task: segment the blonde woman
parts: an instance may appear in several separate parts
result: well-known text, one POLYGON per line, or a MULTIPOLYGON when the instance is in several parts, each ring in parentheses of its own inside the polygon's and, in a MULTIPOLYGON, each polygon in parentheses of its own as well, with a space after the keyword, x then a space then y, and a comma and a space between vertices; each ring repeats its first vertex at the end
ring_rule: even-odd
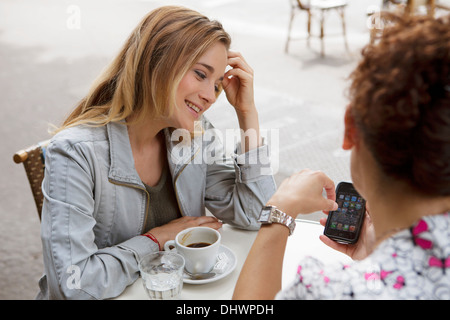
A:
POLYGON ((259 210, 275 191, 273 176, 259 174, 268 161, 267 146, 263 145, 259 136, 258 117, 253 98, 253 71, 240 54, 229 51, 230 38, 219 23, 187 8, 168 6, 151 11, 133 31, 120 53, 94 84, 91 90, 59 128, 47 149, 45 178, 43 184, 44 200, 41 235, 43 243, 45 274, 41 281, 39 298, 56 299, 103 299, 117 296, 138 278, 138 261, 143 255, 160 250, 166 241, 174 238, 179 231, 192 226, 206 226, 218 229, 225 222, 237 227, 248 229, 258 229, 259 210), (204 133, 214 127, 202 116, 216 100, 222 89, 235 109, 241 130, 252 133, 241 146, 237 146, 236 155, 230 158, 224 156, 222 147, 216 140, 208 141, 198 134, 178 135, 177 131, 193 133, 199 123, 204 133), (215 217, 205 216, 205 207, 211 211, 215 217), (182 143, 189 148, 176 148, 182 143), (213 155, 216 162, 206 158, 213 155), (190 152, 181 155, 180 150, 190 152))

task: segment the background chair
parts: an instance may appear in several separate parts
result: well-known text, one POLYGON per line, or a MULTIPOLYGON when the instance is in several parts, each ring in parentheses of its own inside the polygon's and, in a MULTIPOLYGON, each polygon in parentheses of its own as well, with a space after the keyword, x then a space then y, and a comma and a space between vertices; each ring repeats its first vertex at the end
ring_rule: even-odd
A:
POLYGON ((48 144, 49 140, 46 140, 30 147, 26 149, 18 151, 14 154, 13 159, 15 163, 23 163, 31 188, 32 192, 35 202, 37 208, 39 219, 41 219, 41 215, 43 200, 43 196, 41 186, 44 177, 45 161, 45 149, 48 144))
POLYGON ((433 16, 435 11, 436 1, 434 0, 407 0, 406 9, 405 9, 407 14, 414 14, 421 6, 425 6, 426 13, 431 16, 433 16))
MULTIPOLYGON (((441 3, 441 1, 437 0, 383 0, 382 3, 381 11, 386 12, 392 12, 398 15, 406 15, 425 14, 431 16, 435 16, 436 9, 440 9, 445 10, 447 5, 441 3)), ((372 27, 370 31, 370 42, 374 43, 377 37, 382 34, 384 28, 392 22, 388 18, 380 16, 380 12, 369 12, 372 27)), ((449 10, 450 8, 446 9, 449 10)))
MULTIPOLYGON (((440 10, 450 11, 450 0, 437 0, 435 3, 435 9, 442 9, 440 10)), ((447 14, 448 14, 448 12, 444 12, 447 14)))
POLYGON ((392 10, 392 6, 396 7, 404 12, 404 14, 414 14, 422 7, 424 7, 428 15, 433 16, 435 11, 436 5, 436 0, 383 0, 382 7, 383 10, 392 10))
POLYGON ((311 21, 315 13, 320 13, 320 29, 321 49, 321 56, 324 57, 324 25, 325 15, 327 11, 334 10, 338 12, 341 17, 344 41, 345 47, 348 52, 348 45, 346 35, 346 30, 345 17, 344 15, 346 6, 348 4, 346 0, 311 0, 307 1, 295 0, 290 0, 291 4, 291 13, 289 25, 288 30, 288 36, 285 48, 286 54, 288 51, 289 42, 291 41, 291 33, 294 16, 299 12, 303 11, 307 13, 307 30, 308 34, 307 41, 309 47, 309 40, 311 36, 311 21))

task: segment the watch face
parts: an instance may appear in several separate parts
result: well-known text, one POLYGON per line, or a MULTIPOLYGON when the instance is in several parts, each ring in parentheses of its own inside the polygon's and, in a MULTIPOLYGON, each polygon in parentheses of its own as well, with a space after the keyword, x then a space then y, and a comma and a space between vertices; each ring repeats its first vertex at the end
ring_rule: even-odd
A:
POLYGON ((272 207, 263 207, 260 215, 259 220, 261 222, 268 222, 271 213, 272 207))

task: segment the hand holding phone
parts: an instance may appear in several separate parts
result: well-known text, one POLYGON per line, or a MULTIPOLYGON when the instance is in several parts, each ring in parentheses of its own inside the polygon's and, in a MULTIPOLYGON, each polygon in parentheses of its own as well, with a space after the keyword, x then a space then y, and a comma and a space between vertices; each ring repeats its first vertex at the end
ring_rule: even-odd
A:
MULTIPOLYGON (((330 239, 325 235, 320 235, 319 237, 322 242, 326 245, 335 250, 345 254, 354 260, 362 260, 369 256, 373 250, 375 242, 373 225, 369 215, 366 211, 366 217, 364 220, 362 228, 359 239, 355 244, 348 244, 340 243, 330 239)), ((326 224, 326 218, 320 219, 320 224, 325 227, 326 224)))
POLYGON ((338 209, 329 213, 324 232, 327 237, 337 242, 345 244, 353 244, 357 242, 363 225, 366 209, 366 202, 355 189, 351 183, 345 182, 338 183, 336 190, 336 201, 338 204, 338 209))

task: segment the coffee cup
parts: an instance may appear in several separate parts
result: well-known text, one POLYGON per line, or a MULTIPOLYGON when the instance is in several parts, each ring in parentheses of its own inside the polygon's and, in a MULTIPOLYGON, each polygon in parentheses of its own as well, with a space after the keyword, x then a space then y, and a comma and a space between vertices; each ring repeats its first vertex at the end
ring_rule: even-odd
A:
POLYGON ((166 251, 170 251, 172 247, 185 258, 185 270, 191 273, 206 273, 212 270, 216 262, 221 240, 221 235, 217 230, 207 227, 193 227, 184 230, 178 233, 174 240, 170 240, 165 243, 164 248, 166 251))

